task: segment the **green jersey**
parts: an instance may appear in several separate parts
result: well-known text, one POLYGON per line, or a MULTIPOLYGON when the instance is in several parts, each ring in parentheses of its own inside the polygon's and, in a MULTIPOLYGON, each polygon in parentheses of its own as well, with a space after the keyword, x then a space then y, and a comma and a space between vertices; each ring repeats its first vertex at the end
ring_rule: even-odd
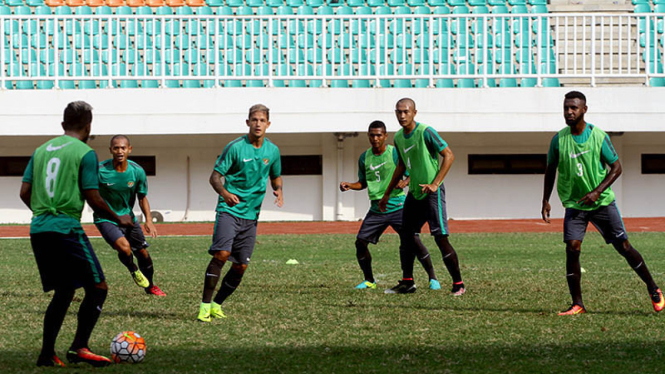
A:
POLYGON ((402 209, 405 198, 405 192, 401 189, 395 188, 391 193, 386 212, 381 212, 378 205, 385 192, 389 184, 398 161, 397 151, 392 145, 387 145, 385 151, 380 155, 375 155, 370 148, 360 156, 358 163, 358 178, 361 183, 367 185, 367 190, 371 204, 370 211, 377 213, 390 213, 402 209))
MULTIPOLYGON (((127 163, 127 169, 123 172, 117 172, 114 167, 112 158, 99 163, 99 186, 100 194, 107 203, 111 210, 115 212, 118 216, 125 215, 130 215, 134 222, 137 222, 133 211, 137 195, 140 199, 147 195, 148 191, 146 173, 138 164, 130 160, 127 163)), ((108 217, 101 216, 94 212, 94 223, 109 222, 117 225, 117 223, 108 217)))
POLYGON ((220 173, 224 178, 224 187, 228 192, 238 196, 240 202, 233 207, 229 207, 220 195, 218 199, 217 212, 227 212, 239 218, 254 220, 258 219, 262 202, 266 193, 268 175, 272 179, 278 178, 281 174, 281 160, 278 147, 265 137, 261 148, 255 148, 249 140, 249 136, 245 135, 229 143, 224 149, 217 161, 214 170, 220 173))
POLYGON ((24 173, 23 182, 32 184, 31 195, 31 208, 33 212, 33 218, 30 233, 55 232, 67 234, 73 231, 82 230, 80 220, 84 204, 83 190, 98 189, 97 166, 97 158, 95 153, 87 144, 73 137, 64 135, 48 141, 36 149, 24 173))
POLYGON ((614 192, 609 188, 602 192, 597 201, 592 205, 583 205, 576 203, 594 189, 604 180, 607 174, 606 164, 614 163, 618 158, 606 133, 593 125, 587 124, 589 134, 586 140, 581 142, 575 139, 569 127, 564 128, 557 134, 556 139, 558 146, 558 173, 557 190, 564 207, 582 210, 594 210, 600 207, 609 205, 615 198, 614 192), (613 153, 602 152, 607 141, 613 153))
POLYGON ((411 133, 405 134, 402 128, 395 135, 394 142, 399 154, 399 156, 410 176, 409 192, 419 201, 427 196, 421 192, 420 184, 428 184, 433 182, 439 170, 439 153, 449 145, 438 135, 435 130, 426 124, 416 123, 416 126, 411 133))

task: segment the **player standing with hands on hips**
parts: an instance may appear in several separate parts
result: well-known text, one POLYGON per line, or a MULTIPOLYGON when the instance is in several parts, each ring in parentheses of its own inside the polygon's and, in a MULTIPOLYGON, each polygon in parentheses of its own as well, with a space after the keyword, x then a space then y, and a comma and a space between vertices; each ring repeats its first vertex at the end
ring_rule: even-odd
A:
POLYGON ((565 95, 563 111, 565 121, 568 126, 557 133, 551 141, 544 181, 544 188, 541 212, 542 219, 549 224, 551 207, 549 201, 554 185, 556 174, 558 169, 557 191, 565 209, 564 226, 564 241, 566 245, 566 276, 572 300, 572 306, 558 315, 578 315, 586 312, 582 298, 580 257, 581 247, 589 221, 595 226, 608 244, 612 244, 618 253, 622 255, 646 285, 655 311, 662 311, 665 307, 665 301, 662 293, 654 281, 641 255, 630 243, 620 214, 616 205, 614 193, 610 187, 622 172, 622 166, 608 135, 596 126, 585 122, 584 116, 587 111, 586 98, 581 92, 571 91, 565 95))
POLYGON ((414 293, 416 288, 413 278, 413 265, 416 254, 428 251, 419 239, 419 234, 424 223, 428 222, 430 230, 442 254, 444 263, 452 279, 453 284, 451 293, 456 296, 465 294, 465 288, 460 272, 457 254, 448 239, 449 234, 443 181, 453 162, 454 156, 447 144, 431 126, 415 121, 416 105, 412 99, 404 98, 397 102, 395 109, 396 118, 402 128, 395 134, 394 143, 398 151, 399 161, 392 178, 379 204, 380 210, 385 211, 392 191, 408 170, 410 176, 409 191, 404 204, 400 257, 404 278, 394 287, 386 291, 386 293, 414 293), (440 164, 438 156, 442 156, 443 160, 440 164))
POLYGON ((283 201, 280 154, 278 147, 264 136, 270 124, 268 108, 260 103, 250 108, 246 123, 249 128, 249 133, 229 143, 218 158, 210 178, 210 184, 218 195, 217 214, 211 246, 208 251, 212 258, 206 270, 202 301, 197 319, 202 322, 210 322, 212 318, 226 318, 220 306, 235 290, 240 283, 246 270, 254 249, 258 219, 262 202, 265 195, 268 177, 276 197, 275 204, 279 207, 283 207, 283 201), (223 266, 229 259, 233 264, 223 279, 221 287, 214 299, 212 298, 223 266))
MULTIPOLYGON (((395 148, 391 145, 386 144, 388 136, 385 124, 381 121, 374 121, 369 125, 368 136, 371 147, 361 154, 358 163, 358 181, 354 183, 340 182, 340 191, 367 189, 371 204, 370 209, 364 218, 355 243, 357 260, 365 277, 364 281, 357 285, 355 289, 376 289, 376 284, 372 270, 372 259, 368 247, 369 243, 376 244, 385 230, 390 226, 399 234, 402 228, 402 211, 405 198, 405 194, 403 190, 409 183, 409 178, 398 181, 397 188, 393 190, 388 201, 387 208, 383 213, 379 208, 379 201, 382 197, 398 162, 399 157, 395 148)), ((435 275, 429 252, 425 251, 419 258, 430 279, 430 289, 439 290, 440 285, 435 275)))
POLYGON ((89 339, 100 315, 108 292, 108 288, 101 266, 87 237, 80 224, 80 220, 85 200, 96 213, 102 213, 121 226, 130 227, 134 224, 128 215, 119 216, 109 208, 99 193, 97 154, 86 144, 91 132, 92 106, 82 101, 67 104, 62 124, 65 134, 48 141, 35 150, 24 173, 19 197, 34 212, 30 227, 31 243, 42 282, 43 290, 47 292, 55 290, 44 317, 42 349, 37 361, 37 366, 65 366, 55 353, 55 343, 68 309, 74 297, 76 289, 83 287, 85 294, 78 311, 78 323, 74 339, 67 353, 67 358, 70 363, 84 362, 97 367, 109 365, 113 362, 109 358, 92 353, 89 348, 89 339))

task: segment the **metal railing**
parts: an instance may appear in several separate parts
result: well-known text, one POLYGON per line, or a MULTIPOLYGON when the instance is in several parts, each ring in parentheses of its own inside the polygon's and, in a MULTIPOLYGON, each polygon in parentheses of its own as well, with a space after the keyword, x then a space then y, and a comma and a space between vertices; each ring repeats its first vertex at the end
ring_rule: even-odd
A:
POLYGON ((425 87, 558 86, 561 79, 582 79, 594 86, 600 78, 610 82, 615 79, 637 78, 646 85, 665 85, 662 63, 664 38, 663 27, 664 14, 586 14, 328 15, 183 16, 131 15, 0 15, 0 88, 5 89, 55 88, 158 87, 425 87))

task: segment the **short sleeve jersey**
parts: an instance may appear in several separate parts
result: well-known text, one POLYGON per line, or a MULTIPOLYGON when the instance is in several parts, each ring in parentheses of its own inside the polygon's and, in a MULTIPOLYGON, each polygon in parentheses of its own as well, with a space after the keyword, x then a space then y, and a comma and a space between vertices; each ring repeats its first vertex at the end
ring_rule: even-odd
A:
POLYGON ((579 135, 572 135, 569 126, 563 129, 553 137, 548 154, 548 164, 557 166, 559 173, 557 184, 557 191, 564 207, 582 210, 594 210, 600 207, 609 205, 615 198, 613 191, 609 188, 604 191, 594 205, 581 205, 576 202, 599 185, 607 174, 606 166, 618 161, 618 156, 608 136, 605 132, 591 124, 587 124, 583 133, 579 135))
POLYGON ((427 194, 423 194, 419 185, 432 183, 439 169, 439 153, 449 146, 438 134, 432 127, 422 123, 416 123, 416 126, 411 133, 405 134, 402 128, 396 134, 394 140, 400 158, 410 175, 409 192, 418 200, 425 198, 427 194))
MULTIPOLYGON (((99 190, 102 197, 107 203, 112 211, 119 215, 130 215, 135 223, 136 219, 133 210, 137 197, 142 198, 146 196, 148 192, 147 178, 145 172, 141 166, 130 160, 127 163, 127 169, 123 172, 119 172, 115 170, 112 158, 99 163, 99 190)), ((118 224, 108 217, 94 213, 94 223, 109 222, 117 225, 118 224)))
POLYGON ((358 175, 359 181, 366 186, 371 204, 370 211, 380 214, 393 212, 402 209, 405 198, 405 192, 401 189, 394 189, 391 193, 386 212, 381 212, 379 208, 378 204, 390 182, 394 171, 398 162, 398 157, 397 150, 392 145, 387 145, 385 151, 380 155, 375 155, 371 147, 359 157, 358 166, 358 175))
POLYGON ((255 148, 249 140, 249 136, 245 135, 229 143, 217 160, 214 169, 224 177, 224 188, 239 197, 240 202, 233 207, 229 207, 220 195, 218 199, 217 212, 227 212, 239 218, 254 220, 258 219, 262 202, 266 192, 268 176, 273 180, 281 175, 281 162, 279 148, 265 137, 261 148, 255 148))
POLYGON ((73 137, 64 135, 48 141, 36 149, 24 173, 22 181, 32 185, 31 206, 33 212, 30 233, 55 232, 66 234, 76 231, 82 231, 80 220, 84 204, 83 190, 98 189, 97 165, 98 163, 96 154, 87 144, 73 137))

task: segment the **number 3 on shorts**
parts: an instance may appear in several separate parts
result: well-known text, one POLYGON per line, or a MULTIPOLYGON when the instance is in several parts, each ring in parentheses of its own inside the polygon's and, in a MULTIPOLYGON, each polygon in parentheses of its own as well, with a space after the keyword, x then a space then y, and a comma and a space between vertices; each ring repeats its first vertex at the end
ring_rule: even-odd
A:
POLYGON ((47 164, 46 171, 46 177, 45 186, 47 193, 49 197, 53 198, 55 194, 55 188, 56 180, 61 160, 55 157, 49 160, 47 164))

